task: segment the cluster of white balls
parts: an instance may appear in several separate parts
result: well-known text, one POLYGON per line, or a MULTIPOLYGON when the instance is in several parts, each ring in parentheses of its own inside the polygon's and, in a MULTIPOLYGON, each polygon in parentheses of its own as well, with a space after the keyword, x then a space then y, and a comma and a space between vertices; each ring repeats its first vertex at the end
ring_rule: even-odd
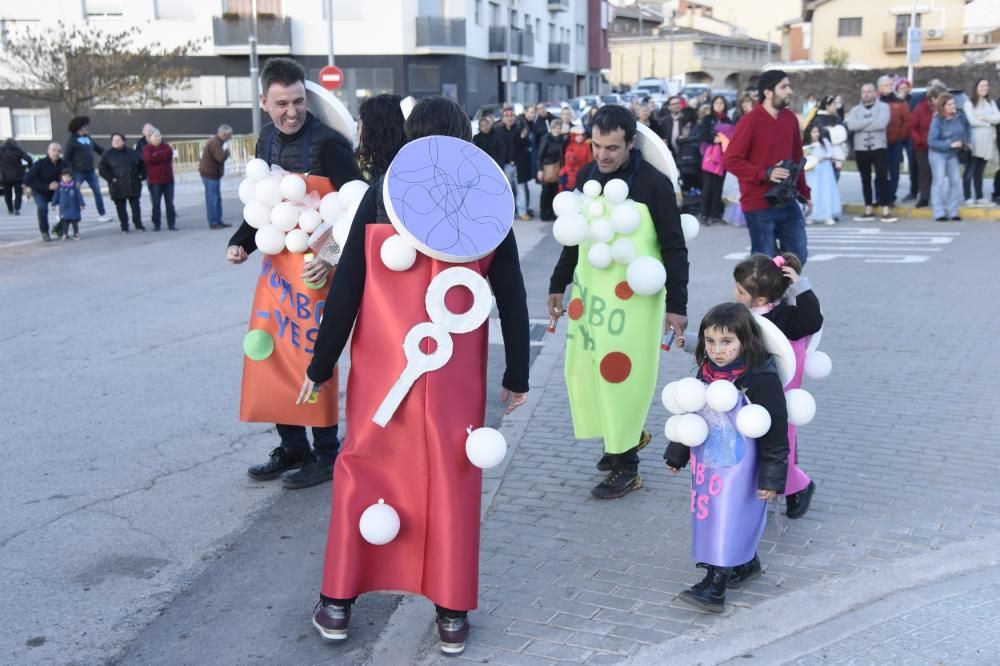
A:
MULTIPOLYGON (((583 186, 583 195, 576 191, 563 191, 553 199, 553 209, 557 216, 553 228, 554 238, 563 246, 575 246, 587 241, 591 243, 587 253, 587 261, 596 268, 604 270, 614 263, 626 265, 626 281, 634 293, 647 296, 657 294, 665 283, 666 272, 662 263, 653 257, 639 256, 635 243, 630 237, 640 226, 641 214, 637 204, 628 198, 629 190, 627 183, 620 179, 612 179, 603 186, 596 180, 589 180, 583 186)), ((686 240, 697 235, 699 227, 697 220, 692 215, 681 215, 686 240)))
POLYGON ((309 249, 311 236, 324 224, 333 229, 334 238, 343 246, 355 212, 368 186, 361 180, 346 183, 338 192, 327 194, 321 200, 317 193, 308 193, 305 179, 299 175, 289 173, 277 166, 269 166, 263 159, 255 158, 246 163, 245 176, 239 187, 239 197, 244 204, 243 217, 249 225, 257 229, 255 240, 258 249, 265 254, 276 255, 286 249, 294 253, 304 253, 309 249))
MULTIPOLYGON (((394 540, 399 533, 401 524, 398 512, 382 498, 376 503, 367 507, 359 519, 359 530, 364 540, 373 545, 384 545, 394 540)), ((500 464, 506 456, 507 444, 503 435, 493 428, 483 427, 474 430, 470 427, 467 431, 468 435, 465 446, 466 455, 472 464, 482 469, 490 469, 500 464)))

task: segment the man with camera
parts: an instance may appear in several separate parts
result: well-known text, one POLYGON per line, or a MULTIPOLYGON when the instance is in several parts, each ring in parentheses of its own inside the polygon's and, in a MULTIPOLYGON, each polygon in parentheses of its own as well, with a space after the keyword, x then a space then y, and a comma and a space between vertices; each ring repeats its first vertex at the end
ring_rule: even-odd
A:
POLYGON ((792 91, 787 74, 780 70, 769 70, 761 75, 758 86, 761 103, 743 117, 737 125, 724 157, 725 169, 733 173, 739 181, 742 207, 751 239, 751 252, 775 256, 779 250, 795 253, 805 264, 807 255, 804 214, 800 203, 805 205, 805 215, 811 210, 810 193, 801 164, 803 159, 802 143, 798 121, 790 106, 792 91))

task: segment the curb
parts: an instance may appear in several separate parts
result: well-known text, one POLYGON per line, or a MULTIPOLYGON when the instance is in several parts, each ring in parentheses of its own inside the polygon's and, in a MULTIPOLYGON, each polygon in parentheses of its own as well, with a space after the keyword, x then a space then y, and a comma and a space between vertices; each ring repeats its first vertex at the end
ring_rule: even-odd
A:
MULTIPOLYGON (((963 220, 1000 221, 1000 207, 992 206, 988 207, 959 207, 959 214, 963 220)), ((929 220, 933 219, 933 210, 929 207, 920 208, 896 206, 892 208, 892 214, 902 219, 916 219, 929 220)), ((860 204, 846 204, 842 206, 844 214, 858 215, 864 212, 865 206, 860 204)))
POLYGON ((936 551, 860 571, 849 576, 834 578, 762 603, 750 609, 735 611, 724 621, 704 630, 693 631, 660 644, 644 648, 623 663, 635 665, 686 664, 705 666, 724 663, 842 617, 898 593, 909 591, 991 567, 1000 566, 1000 534, 942 547, 936 551))

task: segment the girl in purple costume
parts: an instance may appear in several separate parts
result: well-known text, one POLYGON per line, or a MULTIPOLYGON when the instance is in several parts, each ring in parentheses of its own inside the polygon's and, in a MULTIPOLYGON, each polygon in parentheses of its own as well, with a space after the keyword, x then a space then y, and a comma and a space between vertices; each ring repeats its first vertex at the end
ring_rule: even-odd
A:
MULTIPOLYGON (((785 387, 786 391, 801 387, 806 350, 811 337, 822 328, 823 320, 818 300, 807 278, 800 277, 802 265, 798 257, 791 253, 784 253, 772 258, 762 255, 753 255, 736 266, 734 273, 736 300, 750 308, 752 312, 770 320, 790 340, 796 359, 796 370, 792 379, 785 387)), ((798 465, 796 428, 790 424, 788 434, 789 445, 788 472, 785 486, 786 514, 790 519, 802 518, 808 510, 816 485, 798 465)))
POLYGON ((704 382, 727 380, 733 382, 742 394, 737 406, 725 415, 706 409, 701 412, 710 425, 709 437, 702 446, 693 449, 671 441, 664 455, 668 469, 675 474, 692 460, 691 510, 692 514, 692 554, 698 567, 708 569, 704 579, 679 595, 679 599, 711 612, 723 612, 726 587, 760 576, 761 568, 756 549, 764 529, 767 500, 784 491, 788 457, 787 414, 783 390, 774 361, 766 350, 761 332, 748 309, 740 303, 726 303, 713 307, 701 322, 695 356, 699 368, 697 376, 704 382), (763 406, 771 416, 771 428, 755 441, 740 434, 735 427, 736 413, 746 401, 763 406))

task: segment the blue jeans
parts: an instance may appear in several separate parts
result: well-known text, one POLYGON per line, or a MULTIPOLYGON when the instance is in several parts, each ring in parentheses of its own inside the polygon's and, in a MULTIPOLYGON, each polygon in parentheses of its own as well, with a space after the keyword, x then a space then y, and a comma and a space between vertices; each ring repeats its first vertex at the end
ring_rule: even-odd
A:
POLYGON ((209 225, 214 226, 222 224, 222 218, 221 179, 213 179, 202 176, 205 191, 206 209, 209 225))
POLYGON ((99 215, 103 217, 106 213, 102 195, 100 189, 100 183, 97 174, 95 170, 74 172, 74 179, 81 188, 82 195, 82 184, 87 183, 90 187, 94 196, 96 209, 99 215))
POLYGON ((937 218, 958 216, 958 209, 961 202, 962 193, 962 181, 957 153, 953 151, 946 153, 929 150, 928 155, 932 175, 931 200, 934 217, 937 218))
POLYGON ((49 232, 48 214, 49 200, 45 195, 34 192, 32 194, 37 210, 37 216, 39 229, 42 234, 48 234, 49 232))
POLYGON ((159 229, 161 225, 160 203, 162 198, 164 200, 166 211, 167 225, 169 229, 175 228, 176 218, 176 213, 173 201, 174 193, 174 182, 163 184, 148 184, 151 199, 152 211, 152 222, 155 229, 159 229))
POLYGON ((751 252, 765 254, 772 257, 778 253, 778 244, 781 252, 793 252, 805 265, 807 257, 807 243, 804 220, 799 203, 793 202, 783 206, 744 213, 751 240, 751 252))
POLYGON ((527 183, 523 184, 523 188, 518 186, 517 177, 517 166, 510 164, 505 164, 503 168, 504 173, 507 178, 515 198, 516 209, 514 214, 519 215, 526 214, 528 207, 528 192, 527 183))

